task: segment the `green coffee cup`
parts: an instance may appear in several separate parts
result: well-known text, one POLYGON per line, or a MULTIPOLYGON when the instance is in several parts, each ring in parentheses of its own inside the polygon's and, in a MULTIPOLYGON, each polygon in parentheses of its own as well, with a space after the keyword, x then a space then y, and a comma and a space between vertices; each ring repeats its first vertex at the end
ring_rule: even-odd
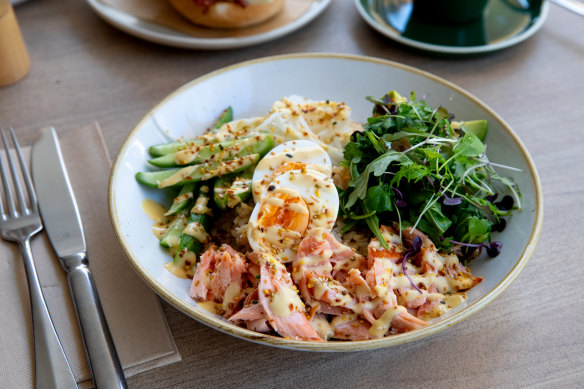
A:
POLYGON ((417 17, 437 24, 444 23, 466 23, 474 21, 482 17, 485 8, 489 0, 414 0, 413 14, 417 17))

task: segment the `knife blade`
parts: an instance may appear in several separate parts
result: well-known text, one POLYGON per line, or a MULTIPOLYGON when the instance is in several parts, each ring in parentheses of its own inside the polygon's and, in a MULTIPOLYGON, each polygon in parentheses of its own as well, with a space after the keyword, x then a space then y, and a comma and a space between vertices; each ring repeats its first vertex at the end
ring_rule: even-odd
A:
POLYGON ((94 381, 97 388, 127 388, 121 366, 88 264, 85 241, 81 219, 70 181, 66 170, 55 128, 44 128, 39 140, 32 147, 32 175, 37 195, 40 212, 46 232, 63 268, 66 272, 70 289, 81 330, 87 356, 94 381))

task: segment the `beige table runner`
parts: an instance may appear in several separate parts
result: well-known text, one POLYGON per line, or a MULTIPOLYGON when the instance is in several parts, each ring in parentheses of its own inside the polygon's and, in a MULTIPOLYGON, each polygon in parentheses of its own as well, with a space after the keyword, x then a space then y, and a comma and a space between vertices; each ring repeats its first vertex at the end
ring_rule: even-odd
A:
MULTIPOLYGON (((82 129, 59 134, 64 157, 83 221, 90 265, 106 315, 126 376, 178 361, 180 357, 157 298, 126 261, 113 232, 109 219, 107 207, 107 184, 110 166, 110 160, 97 124, 82 129)), ((17 246, 0 240, 0 388, 33 388, 33 339, 28 291, 24 270, 17 246)), ((51 249, 46 233, 42 232, 32 240, 32 248, 43 291, 52 317, 77 381, 86 384, 90 377, 82 341, 65 274, 51 249)))

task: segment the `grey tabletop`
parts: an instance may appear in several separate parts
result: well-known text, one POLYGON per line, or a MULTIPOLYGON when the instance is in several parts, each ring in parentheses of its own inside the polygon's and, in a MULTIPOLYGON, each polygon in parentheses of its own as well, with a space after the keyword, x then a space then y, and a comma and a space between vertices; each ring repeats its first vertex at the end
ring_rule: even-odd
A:
POLYGON ((31 0, 15 9, 32 62, 31 72, 21 82, 0 89, 0 126, 13 126, 25 143, 34 140, 40 128, 49 124, 69 131, 98 120, 111 155, 115 155, 129 131, 158 101, 184 83, 213 70, 242 61, 270 55, 303 52, 329 52, 368 55, 397 61, 442 76, 471 92, 497 111, 522 138, 537 165, 543 184, 545 211, 543 232, 531 261, 515 282, 490 305, 472 317, 440 333, 418 341, 378 351, 338 354, 312 353, 282 350, 249 343, 217 332, 198 323, 163 302, 163 307, 183 361, 131 377, 128 384, 135 388, 224 387, 456 387, 581 387, 584 377, 584 288, 581 259, 584 207, 581 200, 584 187, 583 121, 584 107, 584 19, 552 4, 548 20, 533 37, 514 47, 488 55, 471 58, 446 58, 408 49, 374 32, 358 15, 351 0, 336 0, 320 17, 301 30, 278 40, 249 48, 211 52, 182 50, 149 43, 122 33, 101 20, 85 2, 72 0, 31 0))

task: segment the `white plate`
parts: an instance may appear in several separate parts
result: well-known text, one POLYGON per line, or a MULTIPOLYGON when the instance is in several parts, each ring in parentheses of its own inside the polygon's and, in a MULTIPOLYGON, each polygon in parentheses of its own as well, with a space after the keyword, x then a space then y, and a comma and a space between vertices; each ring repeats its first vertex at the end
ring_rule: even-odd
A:
POLYGON ((87 0, 92 9, 107 22, 119 29, 129 34, 145 40, 164 45, 182 48, 212 50, 238 48, 250 46, 276 39, 295 31, 302 27, 320 15, 332 0, 316 0, 302 16, 279 28, 252 36, 233 38, 200 38, 147 21, 135 17, 104 4, 97 0, 87 0))
POLYGON ((478 99, 455 85, 435 76, 404 65, 376 58, 325 54, 300 54, 258 59, 219 70, 190 82, 164 99, 146 115, 127 137, 115 161, 111 174, 108 200, 111 219, 118 238, 130 262, 143 279, 164 299, 188 315, 216 329, 245 339, 277 346, 316 351, 344 351, 377 348, 405 342, 435 333, 473 314, 495 298, 513 281, 525 265, 533 250, 541 229, 543 206, 541 186, 534 164, 519 138, 499 116, 478 99), (147 150, 149 146, 183 136, 189 137, 200 133, 209 126, 226 106, 232 105, 236 118, 266 115, 274 100, 294 94, 315 99, 345 101, 353 110, 353 118, 361 122, 369 116, 372 107, 365 96, 382 96, 392 88, 407 94, 414 89, 419 96, 425 95, 430 106, 444 106, 460 120, 485 119, 490 123, 487 139, 490 160, 522 169, 523 173, 510 172, 523 192, 524 210, 511 218, 504 232, 494 237, 503 242, 503 251, 496 259, 472 261, 472 273, 485 279, 469 292, 467 303, 422 329, 380 339, 356 342, 309 343, 256 333, 235 326, 199 308, 188 295, 190 281, 174 277, 162 266, 171 259, 151 232, 152 221, 142 212, 141 203, 147 198, 164 201, 161 191, 141 186, 134 179, 135 173, 149 169, 147 150))

